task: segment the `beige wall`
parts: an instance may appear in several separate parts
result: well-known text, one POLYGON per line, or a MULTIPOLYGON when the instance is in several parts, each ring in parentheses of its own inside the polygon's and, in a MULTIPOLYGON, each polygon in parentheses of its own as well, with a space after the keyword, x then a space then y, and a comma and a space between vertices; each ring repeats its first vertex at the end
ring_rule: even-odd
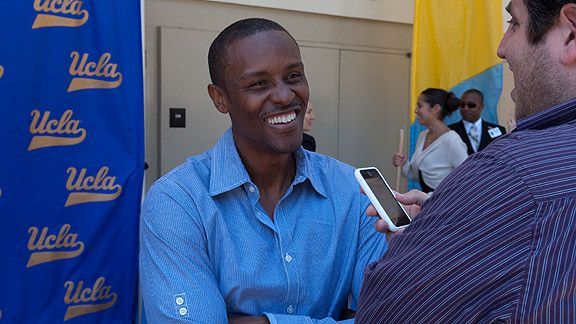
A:
POLYGON ((270 8, 316 13, 346 17, 366 19, 412 24, 413 20, 414 2, 410 0, 205 0, 211 1, 270 8))

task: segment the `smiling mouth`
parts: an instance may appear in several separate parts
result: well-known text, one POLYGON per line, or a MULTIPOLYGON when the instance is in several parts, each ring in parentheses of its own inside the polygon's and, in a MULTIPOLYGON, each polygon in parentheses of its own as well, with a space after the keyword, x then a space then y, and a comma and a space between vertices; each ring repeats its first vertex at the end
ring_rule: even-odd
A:
POLYGON ((287 124, 291 122, 296 119, 296 113, 293 111, 285 114, 272 116, 265 119, 266 122, 272 125, 287 124))

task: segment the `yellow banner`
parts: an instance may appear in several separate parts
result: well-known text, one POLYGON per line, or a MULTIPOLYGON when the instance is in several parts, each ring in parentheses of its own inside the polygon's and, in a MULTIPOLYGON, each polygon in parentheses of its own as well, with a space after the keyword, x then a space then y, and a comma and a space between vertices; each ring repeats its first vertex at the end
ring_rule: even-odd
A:
POLYGON ((501 62, 496 53, 500 41, 503 35, 503 17, 501 0, 416 0, 415 7, 413 41, 413 52, 411 72, 411 105, 410 114, 412 123, 415 119, 413 108, 421 91, 430 87, 442 88, 447 90, 452 88, 461 82, 477 75, 501 62))

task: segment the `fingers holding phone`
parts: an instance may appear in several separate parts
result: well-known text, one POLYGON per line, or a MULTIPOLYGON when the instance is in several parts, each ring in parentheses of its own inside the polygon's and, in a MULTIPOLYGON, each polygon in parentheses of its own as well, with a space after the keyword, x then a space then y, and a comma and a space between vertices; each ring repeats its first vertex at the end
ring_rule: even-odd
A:
POLYGON ((413 189, 408 192, 404 193, 395 193, 395 198, 401 203, 406 206, 411 205, 421 206, 429 197, 429 195, 419 190, 413 189))
POLYGON ((376 224, 377 230, 382 231, 387 228, 388 231, 395 232, 404 227, 409 225, 411 220, 401 204, 394 198, 394 194, 391 189, 377 169, 373 167, 367 168, 360 168, 355 171, 355 176, 364 192, 368 197, 373 205, 374 211, 368 209, 367 214, 372 215, 378 215, 384 224, 377 222, 376 224))
POLYGON ((414 219, 421 209, 422 204, 429 198, 429 195, 419 190, 413 189, 406 193, 401 194, 396 192, 395 197, 404 207, 410 217, 414 219))

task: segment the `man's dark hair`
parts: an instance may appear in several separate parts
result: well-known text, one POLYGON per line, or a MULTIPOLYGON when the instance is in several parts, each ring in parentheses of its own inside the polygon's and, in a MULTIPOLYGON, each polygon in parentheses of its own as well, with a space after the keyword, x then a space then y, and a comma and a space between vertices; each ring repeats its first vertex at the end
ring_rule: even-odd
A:
POLYGON ((565 5, 571 3, 576 3, 576 0, 523 0, 527 8, 529 17, 529 21, 527 33, 529 42, 534 45, 539 43, 554 24, 559 15, 561 8, 565 5))
POLYGON ((479 96, 481 100, 481 104, 485 103, 484 102, 484 97, 483 93, 479 90, 475 88, 473 88, 466 90, 463 94, 463 95, 468 94, 475 94, 479 96))
POLYGON ((208 55, 208 62, 210 75, 212 83, 217 86, 224 87, 224 71, 228 47, 234 43, 249 36, 262 32, 269 31, 281 31, 285 32, 296 42, 286 29, 285 29, 277 23, 273 21, 261 18, 248 18, 236 22, 227 27, 215 38, 210 47, 208 55))

